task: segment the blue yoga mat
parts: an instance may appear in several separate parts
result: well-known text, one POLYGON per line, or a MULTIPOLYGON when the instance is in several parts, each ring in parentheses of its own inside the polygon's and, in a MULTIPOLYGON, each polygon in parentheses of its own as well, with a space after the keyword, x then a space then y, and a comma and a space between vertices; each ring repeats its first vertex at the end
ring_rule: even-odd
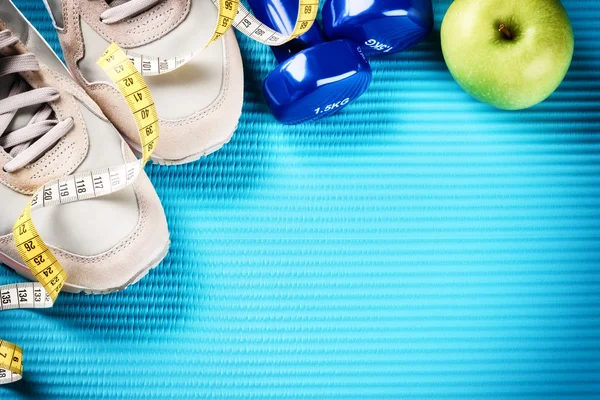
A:
MULTIPOLYGON (((267 48, 240 37, 246 69, 246 96, 243 116, 234 139, 219 152, 193 164, 177 167, 148 166, 148 172, 163 202, 172 234, 172 249, 163 263, 140 283, 122 293, 102 297, 64 294, 52 310, 0 313, 0 337, 24 346, 26 375, 22 383, 0 388, 0 399, 34 399, 299 398, 414 399, 600 399, 600 30, 600 1, 564 0, 575 30, 576 48, 572 67, 564 83, 548 101, 522 113, 498 111, 473 100, 458 87, 446 69, 440 50, 439 27, 450 0, 434 1, 436 31, 423 43, 407 52, 371 61, 375 76, 369 92, 339 114, 321 121, 292 127, 280 126, 269 113, 260 91, 261 82, 276 63, 267 48)), ((58 51, 58 43, 40 0, 15 1, 58 51)), ((9 269, 0 267, 0 284, 20 281, 9 269)))

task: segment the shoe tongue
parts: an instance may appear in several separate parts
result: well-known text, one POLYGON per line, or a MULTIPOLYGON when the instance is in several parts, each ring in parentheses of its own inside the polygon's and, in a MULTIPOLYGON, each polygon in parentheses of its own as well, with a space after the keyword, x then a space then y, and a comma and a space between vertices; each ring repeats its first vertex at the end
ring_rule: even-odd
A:
MULTIPOLYGON (((0 7, 0 21, 6 25, 13 35, 17 37, 23 43, 27 41, 29 33, 29 28, 26 21, 14 17, 17 12, 11 2, 0 7)), ((13 131, 26 126, 39 108, 39 107, 29 107, 20 109, 15 115, 8 127, 3 133, 3 136, 13 131)), ((0 100, 6 99, 17 79, 23 79, 18 75, 12 74, 0 78, 0 100)), ((1 53, 0 58, 4 57, 1 53)))
MULTIPOLYGON (((26 20, 22 18, 17 18, 14 16, 20 16, 19 12, 10 1, 6 1, 0 0, 3 3, 0 7, 0 20, 12 33, 15 36, 20 39, 22 43, 26 43, 28 41, 29 31, 29 27, 26 20)), ((0 28, 1 30, 7 28, 0 28)))
MULTIPOLYGON (((40 108, 38 104, 37 106, 31 106, 19 109, 5 131, 4 131, 2 136, 4 136, 11 132, 27 126, 35 114, 40 108)), ((13 86, 17 81, 22 79, 18 74, 11 74, 0 78, 0 100, 7 99, 13 86)), ((8 148, 3 150, 8 151, 8 148)), ((1 54, 0 58, 2 58, 1 54)))
POLYGON ((4 77, 0 77, 0 100, 7 98, 12 86, 16 80, 14 75, 9 75, 4 77))
MULTIPOLYGON (((22 127, 26 126, 29 121, 33 116, 34 111, 30 111, 25 108, 19 110, 16 114, 11 123, 9 124, 8 128, 4 133, 4 135, 22 127)), ((14 74, 0 78, 0 100, 8 98, 9 93, 16 80, 21 78, 16 76, 14 74)))

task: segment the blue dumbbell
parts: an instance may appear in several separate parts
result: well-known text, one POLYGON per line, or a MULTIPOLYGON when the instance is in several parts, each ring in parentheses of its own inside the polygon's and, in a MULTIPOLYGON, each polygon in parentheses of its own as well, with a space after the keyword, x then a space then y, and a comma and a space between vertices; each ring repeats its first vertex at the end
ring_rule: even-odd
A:
MULTIPOLYGON (((276 119, 285 124, 296 124, 328 116, 340 110, 357 98, 368 88, 371 80, 371 69, 360 48, 356 43, 348 40, 338 40, 327 42, 316 22, 305 34, 281 46, 270 47, 279 63, 277 68, 268 75, 263 86, 264 95, 276 119)), ((266 25, 284 34, 292 34, 297 17, 299 2, 295 0, 249 0, 253 13, 266 25)))
POLYGON ((433 13, 431 0, 326 0, 323 7, 322 15, 323 25, 327 38, 332 39, 347 38, 359 43, 367 56, 399 52, 419 43, 433 30, 433 13))

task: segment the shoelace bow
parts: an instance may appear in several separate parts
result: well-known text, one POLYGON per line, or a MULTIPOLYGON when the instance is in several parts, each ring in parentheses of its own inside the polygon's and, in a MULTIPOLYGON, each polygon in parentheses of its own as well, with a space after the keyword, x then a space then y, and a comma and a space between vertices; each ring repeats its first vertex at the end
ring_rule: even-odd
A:
MULTIPOLYGON (((31 89, 25 81, 18 77, 6 98, 0 100, 0 146, 14 158, 3 167, 5 172, 14 172, 26 166, 39 158, 59 140, 68 133, 74 124, 72 117, 61 122, 55 119, 49 119, 53 114, 53 109, 47 104, 59 98, 58 90, 50 88, 31 89), (26 126, 15 130, 7 133, 8 128, 19 110, 31 106, 40 106, 26 126)), ((40 66, 34 54, 29 53, 24 55, 4 56, 0 55, 0 78, 12 74, 40 71, 40 66)), ((18 42, 18 38, 12 35, 9 30, 0 31, 0 50, 14 45, 18 42)))
POLYGON ((101 21, 107 24, 114 24, 135 16, 143 12, 165 0, 109 0, 108 2, 111 7, 101 14, 101 21))

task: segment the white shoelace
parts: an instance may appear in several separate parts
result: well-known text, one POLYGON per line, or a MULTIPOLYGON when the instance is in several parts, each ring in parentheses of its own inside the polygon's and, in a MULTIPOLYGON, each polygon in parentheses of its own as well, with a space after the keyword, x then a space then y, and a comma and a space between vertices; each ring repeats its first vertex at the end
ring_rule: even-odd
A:
MULTIPOLYGON (((50 88, 31 89, 25 81, 18 77, 6 98, 0 100, 0 146, 14 158, 4 166, 5 172, 14 172, 24 167, 38 159, 60 139, 68 133, 74 124, 72 117, 61 122, 50 118, 54 113, 48 103, 56 100, 59 96, 58 90, 50 88), (9 126, 20 109, 36 105, 41 106, 25 126, 8 133, 9 126)), ((40 71, 40 67, 35 55, 29 53, 24 55, 4 56, 0 55, 0 78, 12 74, 40 71)), ((18 38, 14 37, 9 30, 0 31, 0 50, 12 46, 18 42, 18 38)))
POLYGON ((101 21, 107 24, 114 24, 135 16, 151 8, 164 0, 109 0, 108 3, 112 7, 101 14, 101 21))

